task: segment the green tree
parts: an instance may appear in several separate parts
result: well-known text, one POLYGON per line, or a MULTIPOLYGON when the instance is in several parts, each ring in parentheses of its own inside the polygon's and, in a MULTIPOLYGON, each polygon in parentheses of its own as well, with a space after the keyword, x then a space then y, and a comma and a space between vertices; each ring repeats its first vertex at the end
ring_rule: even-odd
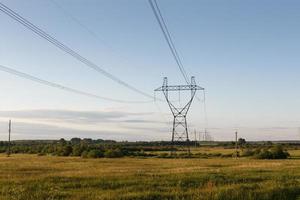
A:
POLYGON ((73 138, 70 140, 71 144, 79 144, 81 141, 81 139, 79 138, 73 138))
POLYGON ((62 150, 59 155, 63 156, 67 156, 71 155, 72 151, 73 150, 71 145, 67 145, 65 146, 64 147, 63 145, 62 150))
POLYGON ((79 144, 73 146, 72 155, 75 156, 81 156, 82 153, 85 149, 85 147, 79 144))
POLYGON ((122 157, 123 155, 122 151, 119 149, 107 149, 104 154, 105 157, 112 158, 122 157))
POLYGON ((63 138, 62 138, 59 140, 59 144, 64 145, 67 143, 65 139, 63 138))
POLYGON ((89 138, 84 138, 82 141, 82 143, 87 144, 92 144, 93 142, 93 140, 89 138))
POLYGON ((103 155, 103 152, 97 149, 92 149, 94 150, 90 150, 87 155, 88 158, 98 158, 103 157, 104 153, 103 155))
POLYGON ((238 140, 238 144, 241 148, 242 147, 246 144, 246 140, 243 138, 239 138, 238 140))

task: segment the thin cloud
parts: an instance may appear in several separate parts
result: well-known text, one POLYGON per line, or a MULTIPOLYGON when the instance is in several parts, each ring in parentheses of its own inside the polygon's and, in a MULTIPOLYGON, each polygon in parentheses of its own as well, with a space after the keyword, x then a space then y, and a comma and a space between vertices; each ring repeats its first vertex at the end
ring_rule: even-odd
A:
MULTIPOLYGON (((96 130, 98 131, 90 130, 76 129, 51 125, 27 123, 21 122, 13 122, 12 140, 37 139, 57 139, 64 138, 69 139, 75 137, 85 138, 102 139, 111 139, 119 141, 129 140, 130 141, 134 141, 138 139, 141 140, 152 140, 156 137, 151 136, 154 134, 144 134, 147 132, 152 132, 154 133, 158 131, 154 129, 147 129, 147 131, 139 132, 132 130, 124 130, 120 131, 110 130, 96 130)), ((7 124, 6 122, 0 122, 0 138, 6 139, 8 133, 3 130, 6 128, 7 124)))
POLYGON ((156 121, 144 119, 140 119, 138 118, 150 116, 154 113, 135 113, 120 111, 86 111, 64 110, 17 110, 15 111, 0 111, 0 117, 3 118, 30 119, 40 120, 47 121, 56 122, 63 121, 69 123, 75 123, 92 124, 102 122, 117 122, 138 123, 156 123, 156 121), (133 117, 135 119, 129 119, 133 117))

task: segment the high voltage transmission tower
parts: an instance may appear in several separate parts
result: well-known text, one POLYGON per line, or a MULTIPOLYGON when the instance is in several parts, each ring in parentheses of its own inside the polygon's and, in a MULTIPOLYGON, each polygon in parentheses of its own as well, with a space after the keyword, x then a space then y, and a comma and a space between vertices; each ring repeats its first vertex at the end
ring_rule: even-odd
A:
MULTIPOLYGON (((176 141, 187 141, 187 144, 189 144, 189 138, 187 124, 186 116, 188 111, 195 96, 197 90, 203 90, 205 89, 196 85, 194 76, 191 79, 191 83, 190 81, 181 59, 177 50, 173 39, 172 38, 171 33, 167 25, 167 23, 163 16, 158 4, 157 0, 148 0, 149 3, 155 17, 166 41, 172 55, 187 85, 172 86, 168 86, 167 79, 165 77, 163 86, 154 91, 163 91, 170 108, 174 117, 173 123, 172 136, 172 141, 173 145, 176 141), (168 92, 171 91, 179 91, 179 95, 181 90, 191 90, 191 97, 188 102, 184 107, 180 108, 173 105, 169 99, 168 92), (179 132, 178 129, 182 129, 179 132)), ((205 122, 206 120, 206 111, 205 96, 204 92, 204 108, 205 122)))
POLYGON ((193 77, 192 75, 190 84, 186 85, 168 85, 168 81, 167 77, 164 77, 163 84, 163 85, 155 90, 156 91, 162 91, 173 115, 172 141, 172 145, 179 144, 183 143, 187 145, 188 149, 188 153, 190 153, 189 146, 189 138, 187 122, 187 114, 189 110, 196 93, 197 90, 203 90, 205 89, 201 87, 196 84, 194 75, 193 77), (182 91, 190 91, 191 95, 186 104, 180 107, 174 105, 171 101, 169 97, 169 93, 174 91, 178 91, 179 93, 182 91))

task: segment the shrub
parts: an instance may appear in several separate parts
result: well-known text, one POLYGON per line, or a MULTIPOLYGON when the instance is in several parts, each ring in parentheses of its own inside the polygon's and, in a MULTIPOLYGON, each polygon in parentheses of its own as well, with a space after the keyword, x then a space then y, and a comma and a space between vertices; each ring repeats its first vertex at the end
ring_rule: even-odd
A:
POLYGON ((249 149, 244 149, 242 152, 241 156, 246 157, 252 156, 256 153, 254 151, 248 148, 249 149))
POLYGON ((122 157, 123 155, 122 151, 119 149, 107 149, 104 154, 105 157, 109 158, 113 158, 122 157))
POLYGON ((145 153, 144 150, 140 150, 142 151, 138 151, 130 154, 130 155, 139 156, 145 157, 149 155, 145 153))
POLYGON ((234 154, 232 153, 228 153, 226 154, 222 154, 221 157, 224 158, 233 157, 234 154))
POLYGON ((73 148, 72 155, 75 156, 80 156, 84 150, 84 148, 80 145, 75 145, 73 148))
POLYGON ((275 146, 270 149, 271 154, 272 152, 273 159, 285 159, 289 157, 290 156, 288 152, 283 149, 282 146, 278 145, 275 146))
POLYGON ((220 153, 210 153, 209 156, 212 157, 219 157, 223 155, 220 153))
POLYGON ((67 156, 71 155, 72 151, 72 146, 68 145, 67 146, 63 146, 62 150, 59 155, 62 156, 67 156))
POLYGON ((282 146, 278 145, 277 145, 269 149, 265 149, 261 150, 257 153, 255 155, 256 158, 261 159, 286 159, 290 156, 288 152, 283 149, 282 146))
MULTIPOLYGON (((179 158, 191 158, 193 155, 190 153, 181 153, 176 156, 179 158)), ((173 156, 174 155, 170 156, 173 157, 173 156)))
POLYGON ((255 158, 260 159, 273 159, 272 153, 266 149, 264 149, 259 152, 260 153, 255 154, 255 158))
MULTIPOLYGON (((168 153, 160 153, 158 156, 158 158, 169 158, 172 156, 168 153)), ((177 154, 176 155, 177 157, 177 154)))
MULTIPOLYGON (((199 153, 195 153, 193 156, 196 158, 208 158, 208 155, 206 153, 202 153, 198 152, 199 153)), ((223 154, 219 155, 222 156, 222 155, 223 154)))
POLYGON ((83 158, 87 158, 88 156, 88 151, 83 151, 81 154, 82 159, 83 158))
POLYGON ((90 158, 98 158, 103 157, 103 152, 99 150, 95 149, 92 150, 91 150, 87 153, 87 157, 90 158))

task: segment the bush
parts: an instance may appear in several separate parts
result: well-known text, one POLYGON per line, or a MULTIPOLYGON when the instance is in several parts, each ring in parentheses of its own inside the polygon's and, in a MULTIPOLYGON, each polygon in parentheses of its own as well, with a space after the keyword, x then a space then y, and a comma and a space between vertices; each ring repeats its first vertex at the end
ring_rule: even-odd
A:
POLYGON ((88 156, 88 151, 83 151, 81 155, 82 158, 87 158, 88 156))
POLYGON ((221 157, 223 155, 220 153, 209 153, 208 156, 211 157, 221 157))
MULTIPOLYGON (((135 152, 134 152, 129 155, 138 156, 145 157, 149 156, 149 154, 145 153, 144 150, 139 151, 135 152)), ((150 156, 151 156, 152 155, 150 155, 150 156)))
MULTIPOLYGON (((177 154, 177 158, 191 158, 193 155, 190 153, 179 153, 181 154, 177 154)), ((173 155, 170 156, 173 157, 174 157, 174 153, 173 155)))
MULTIPOLYGON (((199 153, 195 153, 193 156, 196 158, 208 158, 208 155, 206 153, 202 153, 198 152, 199 153)), ((223 154, 219 155, 222 156, 222 155, 223 154)))
MULTIPOLYGON (((171 156, 169 153, 160 153, 158 156, 158 158, 170 158, 171 156)), ((172 156, 175 156, 174 157, 178 155, 176 154, 172 156)))
POLYGON ((247 157, 252 156, 256 153, 252 150, 250 149, 244 149, 242 152, 241 156, 243 157, 247 157))
POLYGON ((73 147, 72 156, 80 156, 84 150, 84 148, 80 145, 76 145, 73 147))
POLYGON ((271 154, 272 152, 273 159, 285 159, 289 157, 290 156, 288 152, 283 149, 282 146, 278 145, 273 147, 270 150, 271 154))
POLYGON ((286 159, 290 156, 288 152, 283 149, 282 146, 278 145, 277 145, 269 149, 265 149, 261 150, 255 154, 255 157, 258 159, 286 159))
POLYGON ((228 153, 226 154, 222 154, 221 156, 222 158, 226 158, 233 157, 234 154, 232 153, 228 153))
POLYGON ((103 157, 103 152, 99 150, 93 149, 95 150, 91 150, 87 153, 87 157, 90 158, 98 158, 103 157))
POLYGON ((68 145, 67 146, 63 146, 62 150, 59 155, 62 156, 67 156, 71 155, 73 148, 72 150, 72 146, 68 145))
POLYGON ((105 157, 110 158, 115 158, 122 157, 123 155, 122 151, 119 149, 107 149, 104 154, 105 157))
POLYGON ((264 149, 259 152, 260 153, 255 154, 255 158, 260 159, 273 159, 272 153, 268 150, 266 149, 264 149))

